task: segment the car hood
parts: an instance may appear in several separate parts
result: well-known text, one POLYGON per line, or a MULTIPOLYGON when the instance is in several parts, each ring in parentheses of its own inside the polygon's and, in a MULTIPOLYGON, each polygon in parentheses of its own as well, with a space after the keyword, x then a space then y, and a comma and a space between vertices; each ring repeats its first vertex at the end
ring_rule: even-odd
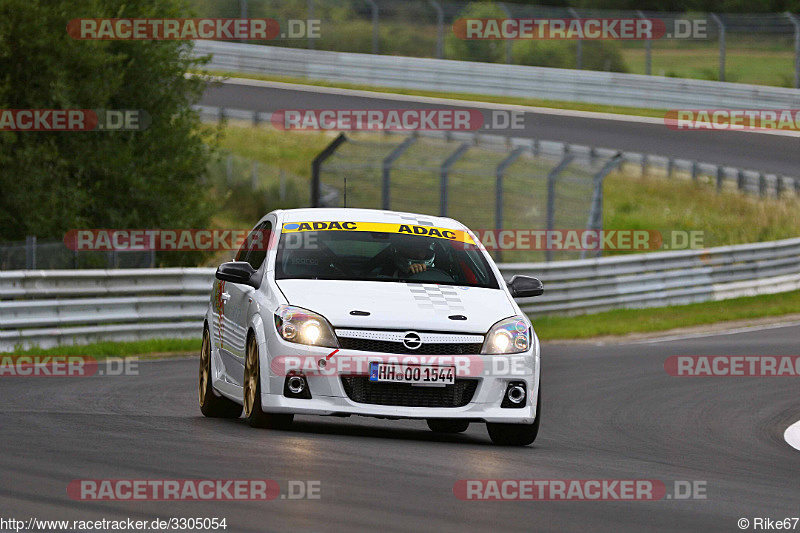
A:
POLYGON ((504 290, 495 289, 414 283, 332 280, 309 280, 288 279, 275 281, 290 304, 321 314, 336 328, 349 327, 376 329, 403 329, 427 331, 453 331, 484 334, 497 321, 515 314, 515 310, 504 290), (353 311, 369 312, 369 316, 351 315, 353 311), (462 314, 467 320, 454 320, 448 317, 462 314))

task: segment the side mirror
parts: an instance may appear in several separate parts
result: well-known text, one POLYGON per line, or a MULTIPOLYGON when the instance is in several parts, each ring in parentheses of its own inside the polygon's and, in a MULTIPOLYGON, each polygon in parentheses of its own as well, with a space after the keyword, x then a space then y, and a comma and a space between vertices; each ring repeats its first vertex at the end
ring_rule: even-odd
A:
POLYGON ((256 272, 248 262, 237 261, 220 264, 216 272, 215 277, 220 280, 251 286, 255 288, 259 288, 260 284, 259 280, 256 280, 256 272))
POLYGON ((533 277, 521 275, 514 275, 507 284, 511 293, 512 297, 519 298, 535 297, 543 294, 544 290, 542 282, 538 279, 533 277))

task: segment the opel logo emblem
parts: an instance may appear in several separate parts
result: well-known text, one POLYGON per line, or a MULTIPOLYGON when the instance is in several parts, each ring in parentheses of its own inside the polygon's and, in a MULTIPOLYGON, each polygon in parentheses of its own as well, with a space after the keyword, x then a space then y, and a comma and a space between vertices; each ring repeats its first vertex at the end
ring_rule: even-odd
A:
POLYGON ((410 350, 415 350, 419 348, 422 344, 420 335, 416 333, 412 332, 407 332, 403 339, 403 343, 406 348, 410 350))

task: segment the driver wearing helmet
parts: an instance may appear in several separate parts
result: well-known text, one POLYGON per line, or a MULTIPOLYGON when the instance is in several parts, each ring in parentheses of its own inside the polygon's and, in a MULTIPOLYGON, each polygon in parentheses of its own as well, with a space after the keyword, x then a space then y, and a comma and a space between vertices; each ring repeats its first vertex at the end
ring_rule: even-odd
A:
POLYGON ((435 254, 432 243, 428 243, 426 239, 417 237, 412 239, 404 239, 396 241, 391 248, 391 257, 395 267, 397 275, 408 274, 416 274, 427 270, 435 266, 435 254))

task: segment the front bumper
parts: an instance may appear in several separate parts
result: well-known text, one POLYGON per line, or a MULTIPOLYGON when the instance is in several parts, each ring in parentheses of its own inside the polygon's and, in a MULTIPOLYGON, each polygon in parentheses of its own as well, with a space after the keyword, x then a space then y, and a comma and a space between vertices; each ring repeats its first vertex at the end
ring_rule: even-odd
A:
POLYGON ((483 356, 454 356, 464 358, 457 365, 457 379, 474 379, 478 383, 469 403, 460 407, 414 407, 356 402, 349 397, 342 382, 342 376, 367 375, 368 360, 396 358, 398 362, 410 362, 415 364, 438 363, 443 361, 436 356, 422 356, 409 360, 408 354, 369 354, 364 352, 340 350, 328 360, 325 370, 319 368, 318 361, 325 358, 334 350, 287 343, 281 339, 271 338, 261 350, 263 368, 270 368, 269 374, 262 372, 262 409, 267 412, 324 415, 358 415, 375 417, 420 419, 437 418, 464 419, 485 422, 532 424, 535 418, 540 371, 539 354, 532 349, 524 354, 483 356), (305 376, 312 395, 311 399, 286 398, 283 393, 286 372, 278 370, 286 366, 275 364, 277 358, 296 357, 302 361, 300 373, 305 376), (502 408, 501 404, 510 381, 525 381, 527 393, 524 408, 502 408))

